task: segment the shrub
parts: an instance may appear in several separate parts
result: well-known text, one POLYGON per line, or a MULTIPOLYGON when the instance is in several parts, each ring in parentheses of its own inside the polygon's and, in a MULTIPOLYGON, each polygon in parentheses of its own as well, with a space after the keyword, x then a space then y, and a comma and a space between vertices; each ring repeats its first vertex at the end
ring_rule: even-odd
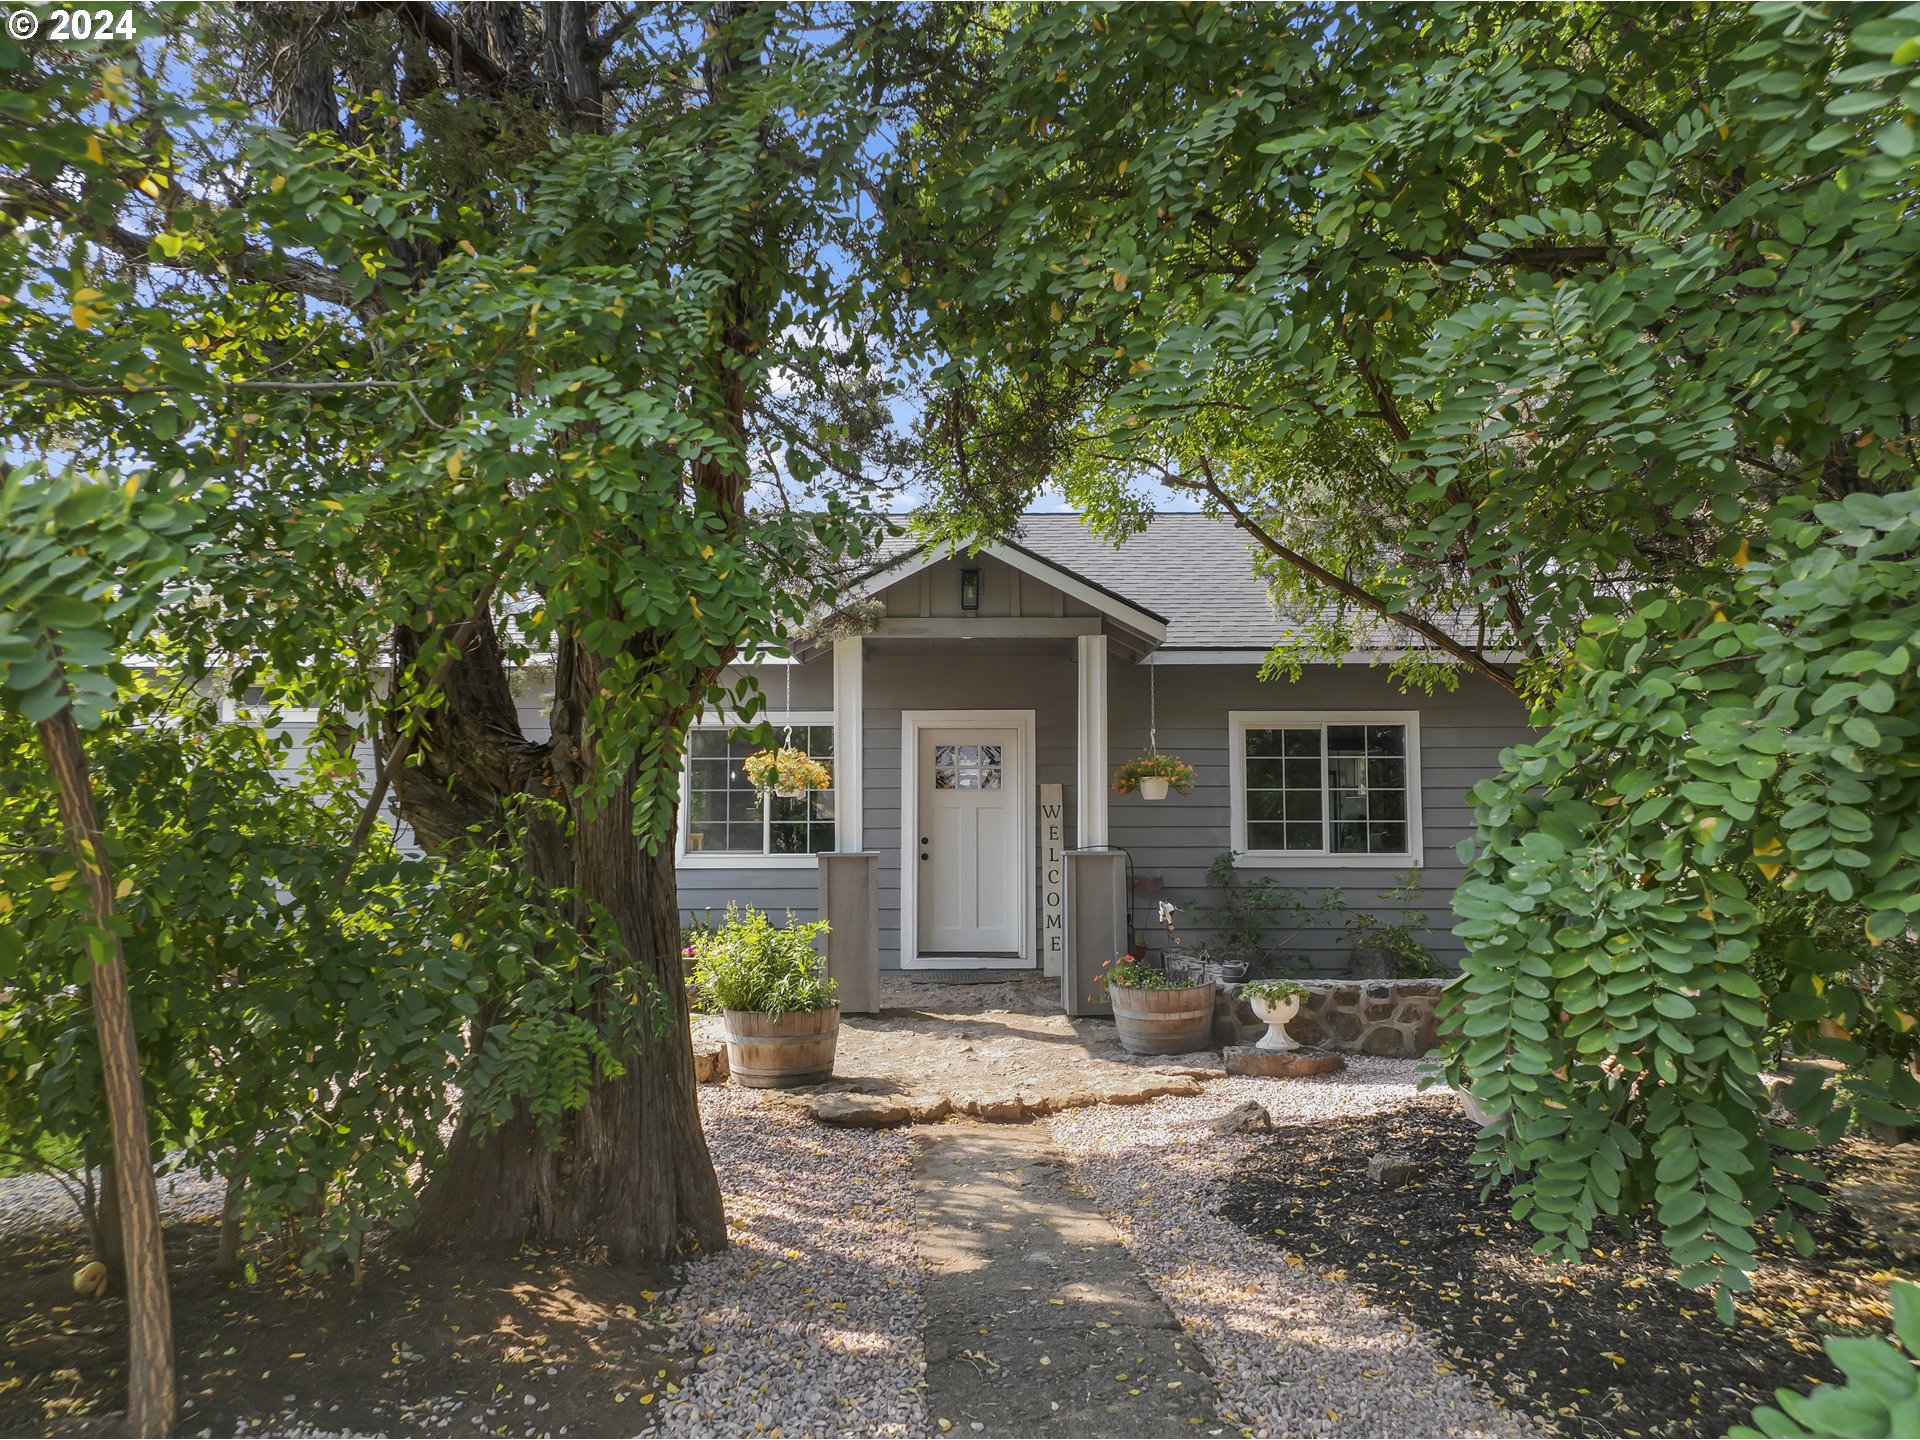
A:
POLYGON ((1189 905, 1188 911, 1198 922, 1212 930, 1212 942, 1203 948, 1264 966, 1278 963, 1305 964, 1305 956, 1281 952, 1280 947, 1298 936, 1300 931, 1344 909, 1345 901, 1339 890, 1327 889, 1314 899, 1305 889, 1280 885, 1270 874, 1248 882, 1239 871, 1235 851, 1217 854, 1206 872, 1206 885, 1222 893, 1219 902, 1189 905))
POLYGON ((1422 938, 1432 933, 1424 913, 1412 907, 1422 891, 1418 870, 1410 869, 1400 877, 1398 886, 1380 895, 1383 903, 1398 903, 1400 909, 1389 915, 1367 913, 1355 914, 1348 921, 1342 936, 1352 948, 1373 947, 1386 951, 1396 978, 1408 979, 1437 977, 1444 973, 1427 948, 1422 938))
POLYGON ((790 911, 787 926, 775 926, 763 911, 730 904, 720 927, 694 934, 690 940, 694 954, 693 984, 720 1009, 779 1015, 823 1009, 835 1003, 838 985, 826 974, 823 961, 813 947, 814 939, 829 930, 827 922, 794 923, 790 911))
POLYGON ((1299 981, 1284 979, 1269 979, 1251 982, 1243 986, 1240 993, 1250 999, 1262 1001, 1270 1005, 1282 1003, 1287 1000, 1303 998, 1307 993, 1305 985, 1299 981))
MULTIPOLYGON (((353 770, 317 749, 301 774, 284 774, 288 743, 247 724, 219 724, 204 706, 138 703, 98 732, 91 749, 115 875, 145 1072, 147 1104, 155 1146, 228 1182, 234 1220, 246 1234, 275 1236, 309 1269, 357 1257, 376 1224, 406 1224, 464 1091, 470 1115, 504 1116, 521 1097, 551 1130, 597 1074, 616 1073, 660 1008, 618 955, 597 953, 550 920, 533 880, 478 847, 455 861, 401 855, 382 825, 356 850, 350 840, 362 801, 353 770), (596 1025, 562 1012, 581 993, 595 1003, 596 1025)), ((99 1225, 88 1194, 93 1171, 109 1151, 92 1017, 73 964, 79 892, 56 845, 59 821, 23 725, 0 722, 0 844, 17 851, 0 876, 0 1150, 31 1167, 65 1172, 90 1227, 99 1225)))
POLYGON ((1094 981, 1094 998, 1104 998, 1111 988, 1148 991, 1162 991, 1189 988, 1192 982, 1175 979, 1128 954, 1107 962, 1096 974, 1094 981))

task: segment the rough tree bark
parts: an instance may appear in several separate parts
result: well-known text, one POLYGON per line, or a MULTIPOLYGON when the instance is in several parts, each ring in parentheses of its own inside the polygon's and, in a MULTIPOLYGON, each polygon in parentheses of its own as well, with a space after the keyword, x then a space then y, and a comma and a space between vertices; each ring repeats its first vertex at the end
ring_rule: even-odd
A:
POLYGON ((585 1106, 566 1119, 556 1148, 523 1109, 497 1129, 465 1122, 455 1134, 446 1162, 429 1186, 406 1243, 414 1249, 507 1250, 526 1243, 605 1245, 615 1263, 639 1263, 690 1250, 713 1251, 726 1244, 721 1196, 698 1116, 687 998, 682 976, 679 907, 671 851, 647 854, 633 835, 633 779, 624 775, 597 806, 578 801, 593 784, 593 746, 582 725, 598 681, 598 666, 571 642, 561 645, 549 742, 538 746, 522 738, 491 622, 478 628, 446 674, 448 702, 436 708, 417 750, 418 764, 396 774, 397 808, 429 844, 456 845, 499 829, 513 797, 529 793, 559 799, 570 808, 571 834, 545 823, 523 838, 521 857, 542 884, 566 887, 610 916, 627 957, 659 990, 666 1022, 662 1033, 647 1033, 621 1076, 598 1083, 585 1106))
MULTIPOLYGON (((498 1128, 461 1124, 406 1239, 412 1248, 503 1249, 526 1243, 603 1243, 617 1262, 657 1259, 687 1248, 717 1249, 726 1242, 719 1190, 699 1123, 680 950, 679 909, 671 853, 647 855, 633 834, 633 780, 624 775, 597 806, 586 806, 594 748, 583 722, 600 677, 592 659, 570 643, 561 644, 551 737, 541 744, 524 737, 490 616, 454 644, 455 660, 437 679, 442 700, 425 713, 407 752, 401 750, 400 706, 391 704, 382 721, 383 750, 407 760, 392 773, 395 809, 429 848, 493 845, 546 888, 571 890, 610 917, 626 955, 654 981, 665 1009, 665 1034, 649 1034, 622 1076, 603 1081, 550 1147, 524 1110, 498 1128), (569 823, 506 823, 510 809, 526 795, 562 803, 569 823)), ((410 95, 442 85, 462 91, 462 102, 542 103, 558 128, 595 132, 606 125, 605 76, 615 37, 639 12, 568 1, 539 7, 423 4, 360 0, 308 25, 304 10, 264 9, 261 24, 281 37, 272 84, 287 91, 278 108, 305 128, 341 131, 346 117, 317 103, 316 56, 326 51, 329 84, 343 78, 353 46, 338 39, 356 27, 364 39, 397 27, 431 52, 432 62, 408 47, 400 89, 410 95), (286 49, 286 28, 298 29, 300 53, 286 49)), ((745 304, 735 304, 715 366, 729 416, 743 430, 745 397, 737 360, 753 343, 745 304)), ((709 459, 689 478, 727 523, 738 524, 743 484, 709 459)), ((407 674, 428 636, 404 630, 395 637, 396 674, 407 674)), ((714 95, 736 66, 732 55, 708 63, 708 94, 714 95)), ((719 5, 703 17, 716 33, 737 15, 738 6, 719 5)))
POLYGON ((114 885, 89 777, 83 741, 70 706, 65 706, 39 725, 40 738, 57 786, 59 805, 68 844, 84 876, 95 925, 108 940, 103 960, 97 951, 89 982, 113 1149, 114 1192, 119 1204, 129 1316, 129 1433, 143 1437, 170 1435, 176 1410, 170 1312, 160 1220, 127 974, 119 936, 111 927, 115 909, 114 885))

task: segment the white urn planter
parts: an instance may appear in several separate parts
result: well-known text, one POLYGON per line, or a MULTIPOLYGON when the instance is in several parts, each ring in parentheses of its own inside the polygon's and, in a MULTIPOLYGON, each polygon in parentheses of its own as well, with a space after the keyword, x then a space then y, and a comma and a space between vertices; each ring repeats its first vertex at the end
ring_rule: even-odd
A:
POLYGON ((1297 995, 1278 1000, 1255 998, 1250 1002, 1255 1015, 1269 1027, 1265 1035, 1256 1042, 1255 1048, 1264 1051, 1285 1051, 1298 1048, 1298 1044, 1283 1028, 1299 1011, 1301 1000, 1297 995))
POLYGON ((1163 777, 1148 776, 1141 778, 1138 784, 1139 793, 1143 799, 1151 801, 1165 800, 1169 791, 1169 781, 1163 777))

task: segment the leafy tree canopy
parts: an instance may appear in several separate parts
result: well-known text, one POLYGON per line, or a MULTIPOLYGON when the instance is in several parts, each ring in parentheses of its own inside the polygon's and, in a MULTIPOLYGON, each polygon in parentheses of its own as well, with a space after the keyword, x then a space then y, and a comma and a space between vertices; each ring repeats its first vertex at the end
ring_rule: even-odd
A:
POLYGON ((1320 618, 1286 663, 1344 653, 1384 611, 1424 650, 1398 667, 1420 683, 1457 682, 1461 664, 1537 694, 1550 690, 1580 620, 1639 591, 1724 567, 1753 516, 1780 496, 1904 484, 1912 475, 1910 398, 1920 387, 1913 304, 1911 7, 1199 6, 1057 6, 948 16, 977 61, 965 79, 934 84, 901 161, 896 251, 941 347, 927 408, 947 529, 976 536, 1001 531, 1048 478, 1117 537, 1140 525, 1151 481, 1239 520, 1266 550, 1278 596, 1320 618))
POLYGON ((1861 1113, 1916 1099, 1910 1076, 1860 1040, 1913 1025, 1890 1001, 1915 910, 1920 732, 1914 713, 1915 396, 1920 396, 1920 6, 1763 5, 1712 8, 1587 6, 1038 7, 947 16, 970 69, 932 82, 901 160, 892 235, 936 340, 926 420, 946 531, 997 534, 1049 476, 1115 537, 1142 523, 1150 481, 1236 520, 1264 551, 1278 598, 1317 617, 1317 633, 1275 655, 1272 671, 1347 653, 1382 614, 1418 645, 1395 669, 1407 684, 1459 683, 1467 670, 1535 700, 1543 734, 1479 789, 1472 871, 1456 902, 1469 950, 1449 1070, 1503 1116, 1482 1157, 1514 1172, 1545 1249, 1581 1250, 1600 1224, 1652 1212, 1690 1282, 1741 1287, 1762 1223, 1804 1241, 1793 1207, 1817 1204, 1805 1151, 1861 1113), (1800 1123, 1775 1126, 1761 1073, 1784 1042, 1855 1067, 1841 1091, 1810 1070, 1786 1092, 1800 1123))

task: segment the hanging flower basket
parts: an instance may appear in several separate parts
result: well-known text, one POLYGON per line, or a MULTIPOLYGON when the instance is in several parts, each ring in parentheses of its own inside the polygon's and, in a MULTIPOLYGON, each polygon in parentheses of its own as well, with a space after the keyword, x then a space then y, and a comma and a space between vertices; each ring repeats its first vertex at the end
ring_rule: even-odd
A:
POLYGON ((1177 757, 1144 750, 1140 755, 1125 762, 1113 774, 1112 789, 1123 794, 1138 792, 1144 799, 1153 800, 1165 799, 1170 787, 1182 794, 1191 793, 1195 774, 1191 766, 1177 757))
POLYGON ((828 790, 831 785, 831 773, 826 765, 809 757, 805 751, 794 748, 781 748, 777 750, 762 750, 749 755, 742 764, 747 777, 759 789, 772 791, 783 798, 797 798, 809 790, 828 790))

